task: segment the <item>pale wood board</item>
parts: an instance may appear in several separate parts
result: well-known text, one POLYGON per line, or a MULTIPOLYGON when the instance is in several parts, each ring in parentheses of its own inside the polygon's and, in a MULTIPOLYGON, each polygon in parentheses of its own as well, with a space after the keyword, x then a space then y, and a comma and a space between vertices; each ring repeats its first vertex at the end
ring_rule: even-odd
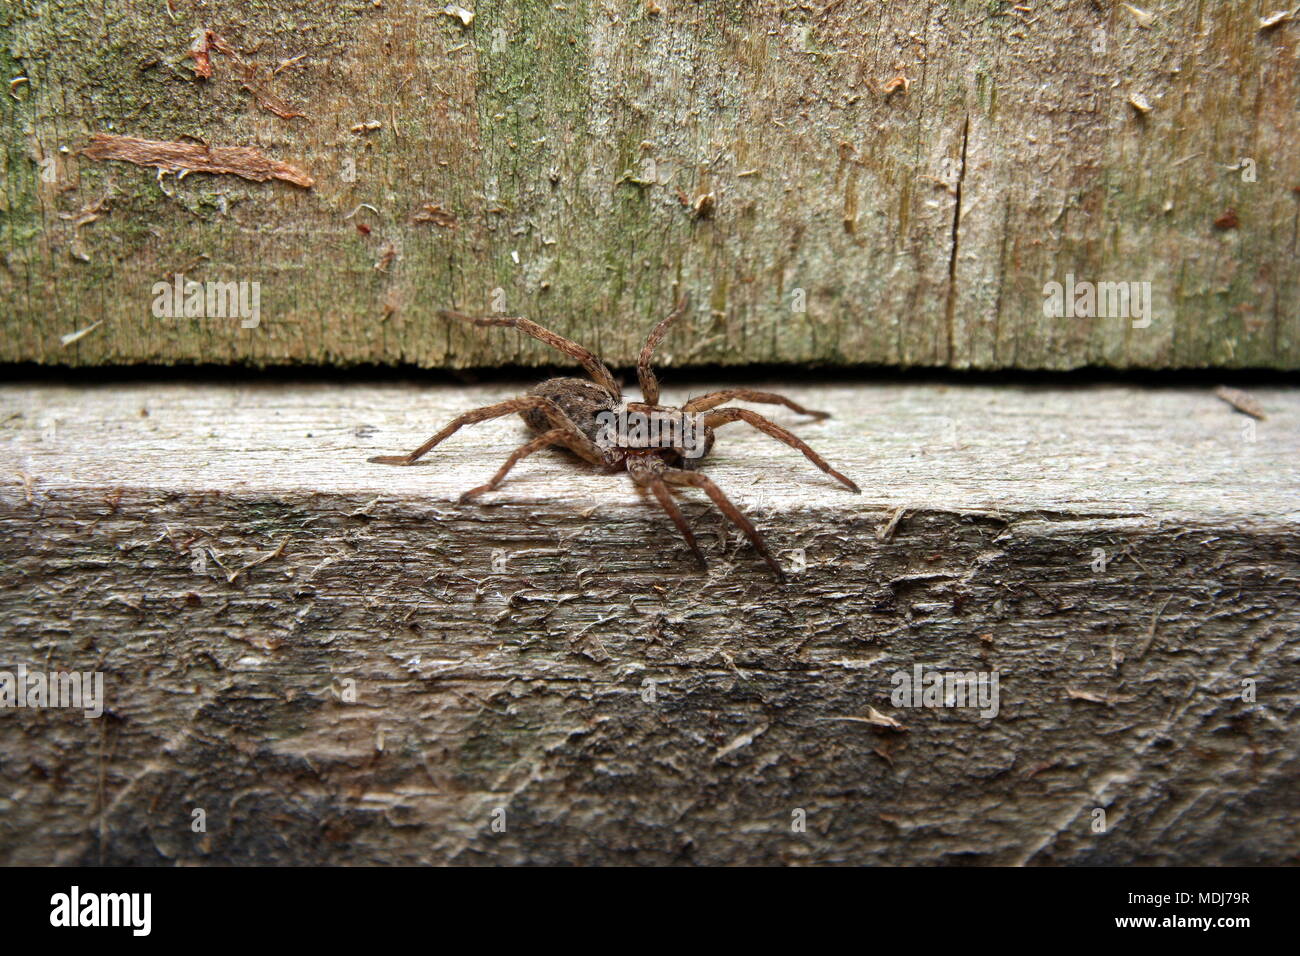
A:
POLYGON ((15 0, 0 11, 0 67, 19 82, 0 104, 0 361, 85 365, 200 363, 266 365, 381 363, 450 368, 549 362, 546 350, 514 335, 479 335, 435 321, 436 308, 524 313, 626 365, 679 286, 695 293, 696 308, 663 352, 676 365, 776 363, 1004 368, 1144 367, 1300 368, 1300 269, 1296 268, 1300 154, 1295 148, 1298 20, 1261 30, 1260 16, 1285 3, 926 0, 645 4, 642 0, 475 3, 472 25, 416 0, 208 0, 200 5, 118 0, 89 4, 15 0), (256 151, 311 178, 311 188, 201 173, 160 179, 155 168, 93 159, 82 151, 97 133, 256 151), (260 324, 247 330, 235 319, 154 317, 155 285, 179 274, 200 282, 260 282, 260 324), (1044 318, 1045 285, 1078 281, 1150 283, 1151 325, 1137 329, 1128 319, 1044 318), (212 77, 197 78, 192 37, 208 29, 234 53, 211 52, 212 77), (305 117, 279 117, 247 89, 247 69, 258 70, 263 90, 305 117))
MULTIPOLYGON (((865 489, 851 496, 786 448, 740 425, 727 425, 705 470, 750 514, 792 571, 803 548, 807 567, 780 587, 718 514, 690 495, 685 507, 713 563, 700 574, 669 522, 622 475, 603 476, 556 453, 538 454, 481 504, 456 504, 525 437, 517 419, 465 430, 413 469, 367 464, 367 456, 408 450, 457 413, 516 393, 527 383, 468 386, 372 384, 192 385, 159 382, 70 387, 13 384, 0 387, 0 665, 104 670, 110 715, 95 721, 62 711, 0 710, 0 862, 452 862, 1207 863, 1296 862, 1299 815, 1300 392, 1277 387, 1252 390, 1268 417, 1254 424, 1204 389, 1064 388, 885 383, 770 386, 835 415, 822 423, 772 411, 865 489), (891 674, 915 665, 1001 673, 1000 714, 893 707, 891 674), (902 722, 903 732, 860 722, 872 709, 902 722), (191 832, 193 809, 207 810, 208 833, 191 832), (1257 701, 1242 701, 1242 679, 1257 680, 1257 701), (907 510, 886 540, 879 536, 899 507, 907 510), (790 831, 795 811, 807 812, 807 832, 790 831), (494 809, 505 808, 506 832, 492 830, 494 809), (1105 834, 1091 829, 1097 808, 1108 814, 1105 834), (355 680, 358 702, 338 698, 355 680)), ((668 380, 670 400, 709 389, 668 380)))

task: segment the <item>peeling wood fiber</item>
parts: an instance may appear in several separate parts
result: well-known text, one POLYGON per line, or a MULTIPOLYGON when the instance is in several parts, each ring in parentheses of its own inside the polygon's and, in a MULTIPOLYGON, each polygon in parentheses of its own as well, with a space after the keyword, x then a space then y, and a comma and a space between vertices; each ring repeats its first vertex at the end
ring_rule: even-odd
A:
POLYGON ((694 293, 697 309, 669 341, 664 364, 825 363, 972 368, 1171 367, 1300 367, 1300 155, 1295 138, 1300 22, 1260 30, 1258 3, 1147 3, 1154 20, 1144 25, 1121 4, 1042 0, 663 3, 657 16, 644 2, 482 0, 468 26, 433 5, 405 0, 187 2, 16 0, 0 11, 0 69, 21 82, 0 98, 0 253, 0 360, 91 365, 132 363, 389 364, 454 367, 549 363, 553 357, 533 342, 445 326, 436 308, 523 313, 593 348, 614 364, 631 365, 646 329, 670 309, 675 281, 694 293), (253 149, 303 171, 311 189, 194 172, 180 180, 80 153, 95 133, 253 149), (155 319, 150 289, 178 272, 195 281, 260 282, 263 320, 255 329, 216 319, 155 319), (1139 328, 1123 318, 1045 318, 1044 285, 1070 276, 1085 282, 1150 282, 1151 325, 1139 328), (84 229, 64 218, 112 191, 112 212, 84 229), (210 31, 235 53, 196 76, 210 31), (412 221, 429 204, 446 212, 440 221, 412 221), (99 320, 97 331, 66 345, 62 337, 99 320))
POLYGON ((255 149, 244 147, 212 147, 189 143, 162 142, 108 134, 95 133, 82 154, 94 160, 117 160, 155 168, 169 173, 200 172, 235 175, 257 182, 280 179, 308 189, 313 185, 313 180, 295 167, 269 159, 255 149))
POLYGON ((524 439, 522 423, 500 419, 454 437, 416 468, 368 464, 368 456, 408 450, 456 413, 510 396, 513 388, 115 385, 97 389, 0 386, 0 666, 103 671, 108 701, 101 720, 57 710, 0 710, 0 863, 800 863, 1197 864, 1296 863, 1300 828, 1300 512, 1300 395, 1290 389, 1255 392, 1264 420, 1249 419, 1206 390, 949 388, 928 385, 781 388, 834 418, 810 423, 780 409, 774 413, 865 488, 861 497, 842 492, 794 452, 736 424, 723 430, 705 469, 754 520, 792 574, 785 588, 697 495, 682 500, 713 567, 701 575, 672 527, 622 476, 602 476, 555 453, 536 454, 480 504, 456 504, 524 439), (894 707, 893 674, 916 667, 1000 673, 1000 712, 894 707), (206 834, 191 829, 195 809, 206 811, 206 834))

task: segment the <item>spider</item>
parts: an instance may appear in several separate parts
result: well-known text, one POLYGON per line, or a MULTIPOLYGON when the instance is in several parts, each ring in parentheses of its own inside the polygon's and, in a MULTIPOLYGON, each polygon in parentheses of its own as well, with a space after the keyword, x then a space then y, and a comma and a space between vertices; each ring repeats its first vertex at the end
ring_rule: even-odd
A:
POLYGON ((730 388, 701 395, 678 407, 659 405, 659 384, 651 367, 654 351, 674 322, 687 312, 689 297, 683 295, 672 312, 652 330, 639 357, 637 372, 643 402, 626 401, 609 368, 587 349, 523 317, 495 316, 475 317, 451 310, 439 310, 440 318, 464 321, 483 327, 512 327, 572 357, 586 370, 591 380, 569 377, 553 378, 539 383, 522 396, 479 408, 457 417, 408 455, 370 457, 370 463, 410 466, 463 426, 517 413, 537 436, 515 450, 489 481, 460 495, 462 503, 497 488, 519 461, 545 447, 560 446, 611 473, 623 469, 640 486, 648 490, 672 520, 702 568, 708 569, 705 557, 670 488, 693 487, 702 490, 731 522, 738 526, 780 582, 785 580, 784 572, 755 527, 709 478, 695 470, 699 461, 712 450, 715 428, 739 420, 803 453, 812 463, 856 494, 860 488, 787 429, 748 409, 721 406, 732 400, 780 405, 818 420, 829 417, 829 413, 811 410, 779 394, 745 388, 730 388), (613 423, 634 420, 631 428, 615 429, 613 423))

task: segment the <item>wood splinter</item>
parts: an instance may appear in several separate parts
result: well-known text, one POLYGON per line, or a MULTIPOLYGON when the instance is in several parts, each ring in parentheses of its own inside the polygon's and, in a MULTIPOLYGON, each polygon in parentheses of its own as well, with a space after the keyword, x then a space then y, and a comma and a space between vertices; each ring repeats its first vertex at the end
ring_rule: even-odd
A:
POLYGON ((157 141, 105 133, 96 133, 91 136, 90 143, 80 152, 92 160, 114 160, 154 167, 166 173, 201 172, 217 174, 233 174, 252 181, 263 182, 272 179, 279 179, 303 188, 311 188, 315 181, 308 173, 292 165, 271 159, 254 147, 207 146, 203 144, 168 141, 157 141))

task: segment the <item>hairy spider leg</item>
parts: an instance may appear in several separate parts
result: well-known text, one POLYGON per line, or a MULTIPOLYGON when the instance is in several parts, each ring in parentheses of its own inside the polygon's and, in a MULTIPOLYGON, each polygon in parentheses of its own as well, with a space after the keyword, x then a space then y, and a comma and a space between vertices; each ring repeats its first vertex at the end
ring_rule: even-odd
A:
POLYGON ((663 465, 658 459, 650 461, 638 456, 627 459, 627 470, 629 474, 638 485, 648 488, 681 534, 702 568, 708 569, 707 560, 694 535, 662 477, 663 465))
POLYGON ((664 468, 661 478, 670 485, 687 486, 703 490, 724 515, 742 531, 770 568, 777 579, 783 583, 787 580, 784 571, 770 552, 760 534, 750 521, 744 516, 711 479, 701 473, 672 468, 664 468))
POLYGON ((744 421, 764 433, 800 451, 821 470, 835 478, 855 493, 860 493, 860 489, 853 481, 834 469, 808 445, 788 430, 751 410, 733 407, 715 410, 705 415, 704 420, 706 427, 713 428, 735 421, 744 421))
POLYGON ((526 318, 499 316, 476 317, 450 310, 439 310, 438 315, 443 318, 453 318, 484 327, 498 326, 514 328, 568 355, 578 361, 598 385, 616 399, 621 398, 621 390, 608 368, 592 352, 580 345, 553 332, 526 318))
POLYGON ((554 445, 563 445, 593 464, 604 464, 603 460, 589 456, 583 446, 577 442, 562 428, 556 428, 543 433, 516 449, 488 482, 461 494, 459 500, 465 502, 478 495, 496 489, 515 465, 524 458, 543 448, 554 445))
POLYGON ((536 409, 545 414, 555 430, 563 432, 571 442, 570 447, 583 458, 597 464, 605 464, 605 458, 598 446, 578 429, 559 406, 550 399, 540 396, 522 396, 467 412, 452 421, 417 449, 407 455, 371 457, 369 461, 375 463, 399 465, 411 465, 445 439, 465 425, 473 424, 511 414, 536 409))
POLYGON ((640 354, 637 370, 639 384, 645 403, 657 406, 659 399, 659 386, 651 365, 654 351, 666 334, 672 323, 686 313, 690 303, 690 295, 686 292, 678 302, 674 310, 651 331, 640 354))
POLYGON ((831 413, 809 409, 784 396, 774 393, 744 388, 730 388, 702 395, 689 400, 681 409, 685 412, 698 412, 712 409, 730 400, 738 400, 759 403, 782 405, 798 413, 821 419, 829 418, 831 413))

